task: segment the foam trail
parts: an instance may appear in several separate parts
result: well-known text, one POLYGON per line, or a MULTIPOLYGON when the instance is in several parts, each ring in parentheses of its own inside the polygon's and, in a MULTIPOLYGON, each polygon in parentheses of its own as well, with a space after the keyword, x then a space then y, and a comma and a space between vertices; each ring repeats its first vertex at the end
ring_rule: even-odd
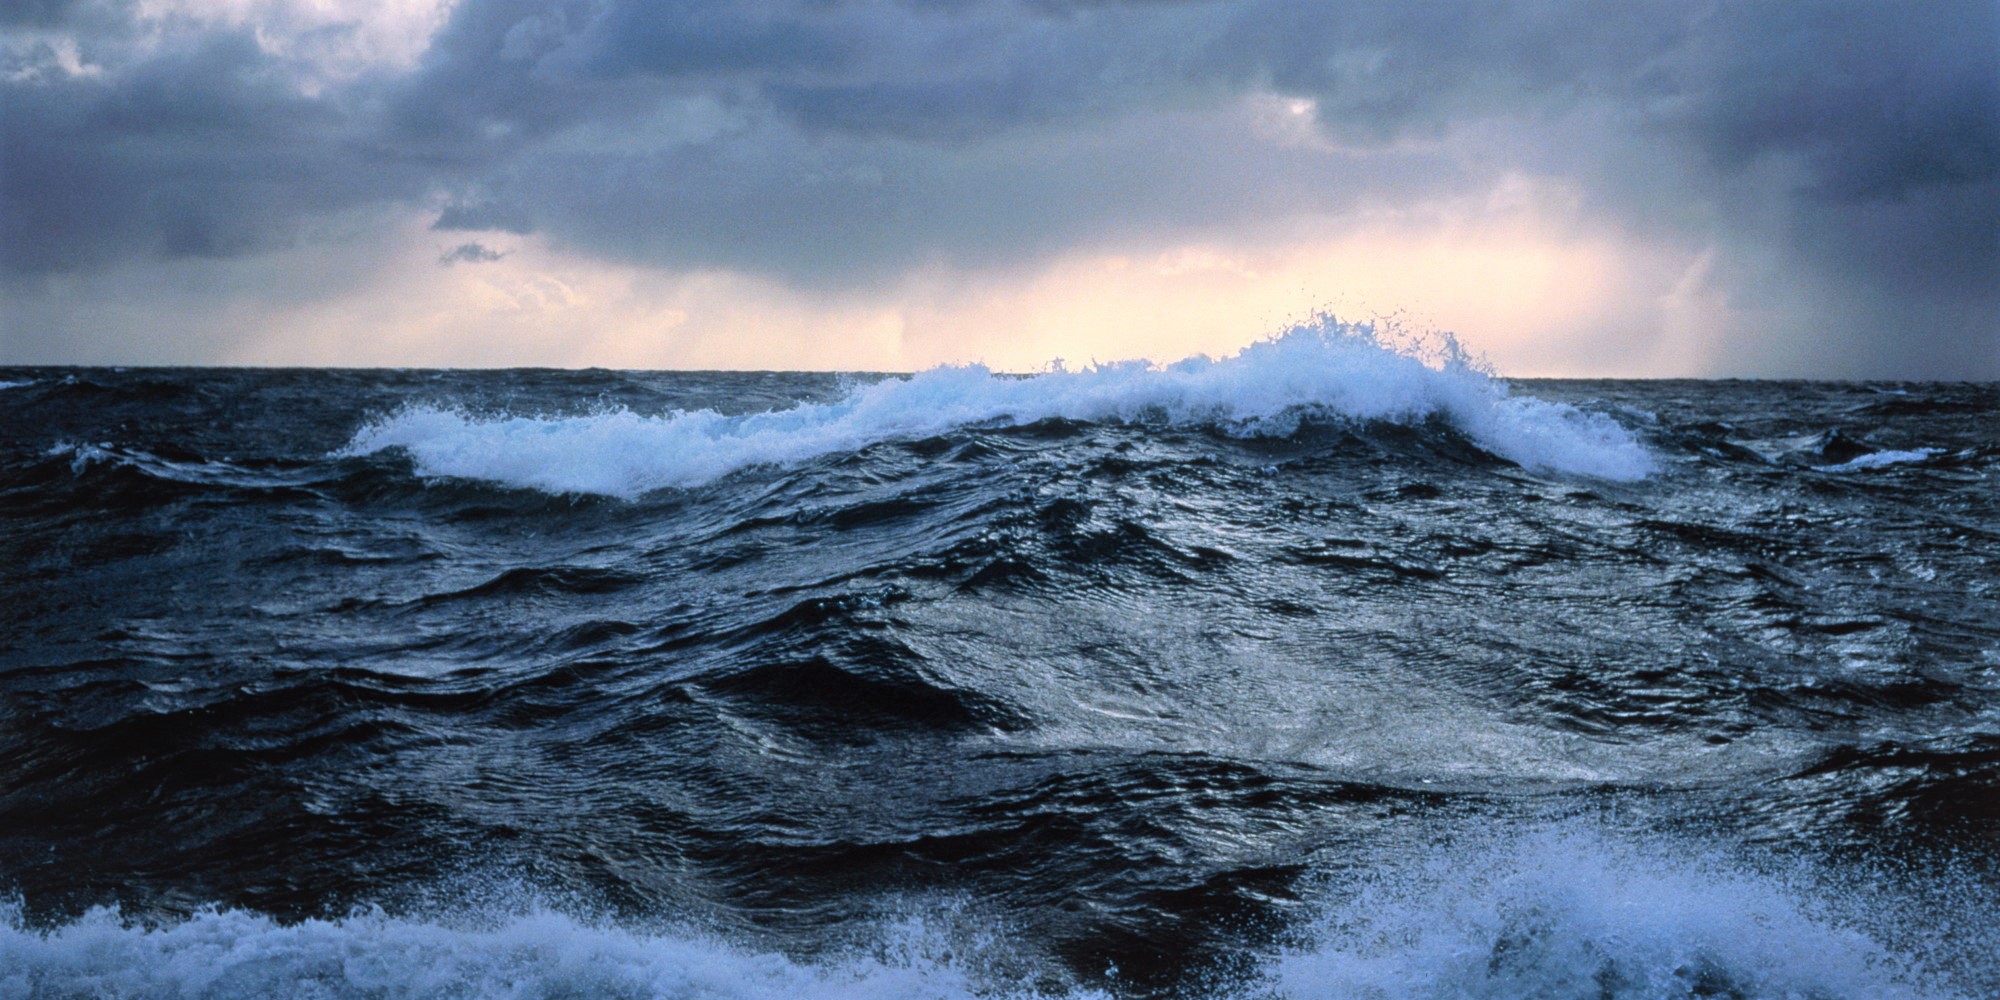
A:
POLYGON ((1034 993, 996 991, 965 970, 925 952, 951 953, 948 944, 927 941, 921 925, 891 945, 888 956, 817 965, 750 952, 696 936, 650 934, 584 923, 547 910, 520 914, 494 925, 470 929, 370 912, 343 919, 281 924, 261 915, 235 910, 206 911, 162 928, 135 927, 110 909, 96 908, 70 923, 45 931, 25 929, 16 912, 0 912, 0 1000, 69 996, 103 998, 176 997, 190 999, 295 996, 421 1000, 449 998, 634 997, 716 1000, 782 998, 953 1000, 998 996, 1026 998, 1034 993))
MULTIPOLYGON (((1605 997, 1614 1000, 1709 996, 1838 1000, 1954 1000, 1963 997, 1912 961, 1885 948, 1855 924, 1857 915, 1921 928, 1928 920, 1920 915, 1873 912, 1865 902, 1839 907, 1786 880, 1683 847, 1620 841, 1586 828, 1552 827, 1518 836, 1473 837, 1438 854, 1426 867, 1360 876, 1309 930, 1310 941, 1269 963, 1267 989, 1274 997, 1441 998, 1605 997)), ((1996 943, 1989 927, 1958 943, 1969 955, 1996 943)), ((1961 930, 1978 925, 1982 915, 1956 914, 1961 930)))
POLYGON ((1165 367, 1125 362, 1019 378, 999 376, 980 366, 943 367, 858 388, 836 402, 730 417, 707 410, 644 416, 622 409, 587 416, 476 418, 453 409, 409 408, 359 429, 341 455, 354 456, 401 448, 413 458, 420 475, 469 478, 559 493, 593 493, 628 497, 659 488, 696 486, 749 466, 791 464, 880 442, 923 438, 968 425, 1023 424, 1056 417, 1084 421, 1165 419, 1176 423, 1213 425, 1245 435, 1290 433, 1306 414, 1407 424, 1440 417, 1490 452, 1530 468, 1629 481, 1650 475, 1654 462, 1641 444, 1615 420, 1560 404, 1510 395, 1506 386, 1452 352, 1435 365, 1384 345, 1369 327, 1324 319, 1288 331, 1220 361, 1200 356, 1165 367))

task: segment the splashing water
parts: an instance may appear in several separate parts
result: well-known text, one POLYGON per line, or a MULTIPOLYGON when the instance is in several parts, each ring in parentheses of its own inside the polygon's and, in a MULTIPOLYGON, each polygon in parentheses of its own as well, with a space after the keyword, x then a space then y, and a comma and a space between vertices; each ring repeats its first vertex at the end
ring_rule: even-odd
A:
POLYGON ((1561 404, 1517 396, 1454 350, 1444 350, 1428 363, 1421 350, 1387 346, 1371 327, 1321 319, 1253 345, 1227 359, 1196 357, 1163 367, 1135 360, 1020 378, 998 375, 981 366, 948 366, 856 388, 840 400, 736 417, 702 409, 651 416, 620 409, 584 416, 478 418, 452 408, 407 408, 359 430, 342 453, 353 457, 399 448, 413 456, 420 474, 483 480, 559 493, 593 493, 628 497, 659 488, 696 486, 750 466, 791 464, 884 441, 917 439, 968 425, 1020 425, 1053 418, 1211 426, 1243 436, 1287 436, 1307 417, 1414 424, 1439 418, 1493 454, 1533 469, 1627 481, 1645 478, 1655 466, 1645 449, 1616 420, 1561 404))
MULTIPOLYGON (((1699 997, 1907 1000, 1960 997, 1912 962, 1880 945, 1859 922, 1872 906, 1890 907, 1872 915, 1878 930, 1913 904, 1827 897, 1801 873, 1763 872, 1688 844, 1615 838, 1573 822, 1535 830, 1456 837, 1423 863, 1334 880, 1329 895, 1339 899, 1308 926, 1305 943, 1270 963, 1270 986, 1280 997, 1449 998, 1593 997, 1608 1000, 1699 997)), ((2000 942, 1961 942, 1969 954, 2000 942)))

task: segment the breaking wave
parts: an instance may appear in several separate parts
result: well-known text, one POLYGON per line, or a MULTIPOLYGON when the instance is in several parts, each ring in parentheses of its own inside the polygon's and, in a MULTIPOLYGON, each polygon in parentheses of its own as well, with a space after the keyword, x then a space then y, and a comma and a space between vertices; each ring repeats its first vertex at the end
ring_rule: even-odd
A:
MULTIPOLYGON (((1811 885, 1810 871, 1765 872, 1684 844, 1636 841, 1576 823, 1445 839, 1432 852, 1326 878, 1315 915, 1294 928, 1291 947, 1273 948, 1247 972, 1224 973, 1176 996, 1233 1000, 1591 997, 1616 1000, 1712 997, 1835 1000, 1963 1000, 1932 963, 1975 962, 1997 943, 1992 926, 1965 934, 1992 913, 1957 913, 1959 939, 1929 955, 1890 948, 1874 935, 1899 921, 1923 935, 1926 922, 1909 900, 1830 896, 1811 885)), ((52 996, 216 998, 261 995, 398 998, 600 996, 663 998, 1106 998, 1112 994, 1043 975, 999 933, 968 928, 964 914, 938 906, 890 920, 866 943, 830 960, 808 961, 747 949, 695 932, 629 928, 534 907, 493 918, 427 920, 364 910, 342 919, 282 923, 248 910, 211 909, 167 925, 142 925, 101 906, 68 923, 39 930, 0 907, 0 999, 52 996)))
MULTIPOLYGON (((1804 870, 1770 873, 1682 844, 1615 839, 1589 827, 1562 824, 1525 834, 1468 836, 1419 865, 1364 874, 1329 891, 1338 901, 1310 923, 1304 942, 1271 963, 1267 975, 1277 997, 1450 998, 1596 997, 1612 1000, 1697 997, 1910 1000, 1961 997, 1929 963, 1975 962, 2000 942, 1990 929, 1953 944, 1959 953, 1916 957, 1887 947, 1876 937, 1900 920, 1907 930, 1931 925, 1910 902, 1862 898, 1850 889, 1830 896, 1804 870)), ((1980 917, 1962 912, 1952 918, 1960 931, 1976 925, 1980 917)))
MULTIPOLYGON (((382 998, 475 998, 615 997, 712 1000, 785 998, 950 1000, 990 995, 953 956, 954 944, 915 921, 894 929, 875 954, 815 965, 742 949, 698 935, 629 930, 540 909, 470 926, 397 917, 374 910, 335 920, 310 919, 289 925, 243 910, 207 910, 175 923, 150 927, 123 919, 116 910, 100 907, 67 924, 43 931, 25 928, 17 913, 6 912, 0 930, 0 1000, 46 997, 175 997, 197 1000, 250 997, 382 998)), ((1005 994, 1025 1000, 1039 994, 1024 990, 1005 994)))
POLYGON ((477 417, 458 409, 430 406, 404 409, 359 429, 340 455, 359 457, 397 448, 410 454, 420 475, 481 480, 557 493, 590 493, 629 497, 660 488, 697 486, 750 466, 792 464, 885 441, 919 439, 970 426, 1012 426, 1053 419, 1206 425, 1240 436, 1286 436, 1310 418, 1414 424, 1439 419, 1487 451, 1527 468, 1626 481, 1644 478, 1655 468, 1652 458, 1630 432, 1607 416, 1511 393, 1506 385, 1473 365, 1451 344, 1434 360, 1386 344, 1371 327, 1324 319, 1297 327, 1221 360, 1200 356, 1162 367, 1135 360, 1019 378, 995 374, 982 366, 948 366, 855 388, 840 400, 746 415, 703 410, 644 415, 622 408, 579 417, 477 417))

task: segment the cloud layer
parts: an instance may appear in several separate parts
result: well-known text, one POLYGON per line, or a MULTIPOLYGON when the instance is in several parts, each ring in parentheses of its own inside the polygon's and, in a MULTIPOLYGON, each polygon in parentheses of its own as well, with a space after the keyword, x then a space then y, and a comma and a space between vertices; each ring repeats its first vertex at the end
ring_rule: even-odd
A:
POLYGON ((913 281, 1041 282, 1062 262, 1202 246, 1335 245, 1364 232, 1425 237, 1529 215, 1538 231, 1604 243, 1668 276, 1605 319, 1579 370, 2000 378, 2000 4, 1974 2, 1778 4, 1136 2, 674 3, 633 0, 375 0, 336 13, 304 0, 39 0, 0 11, 0 306, 0 361, 141 360, 259 357, 260 321, 303 303, 409 291, 368 260, 418 217, 436 234, 436 261, 508 267, 513 246, 533 242, 547 256, 683 282, 721 273, 824 303, 906 303, 913 281), (134 329, 104 298, 146 315, 150 296, 201 317, 168 329, 134 329), (1675 323, 1702 325, 1700 362, 1661 356, 1675 323))

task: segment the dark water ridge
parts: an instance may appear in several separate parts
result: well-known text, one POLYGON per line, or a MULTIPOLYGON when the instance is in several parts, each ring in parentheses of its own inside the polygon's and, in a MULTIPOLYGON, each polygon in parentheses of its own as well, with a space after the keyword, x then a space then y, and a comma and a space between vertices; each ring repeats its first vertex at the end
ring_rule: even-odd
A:
POLYGON ((1346 327, 1299 330, 1232 359, 1007 377, 954 368, 907 378, 753 373, 0 369, 0 608, 0 883, 14 898, 0 934, 0 996, 453 996, 1980 997, 2000 988, 2000 386, 1733 382, 1500 382, 1445 354, 1424 361, 1346 327))

